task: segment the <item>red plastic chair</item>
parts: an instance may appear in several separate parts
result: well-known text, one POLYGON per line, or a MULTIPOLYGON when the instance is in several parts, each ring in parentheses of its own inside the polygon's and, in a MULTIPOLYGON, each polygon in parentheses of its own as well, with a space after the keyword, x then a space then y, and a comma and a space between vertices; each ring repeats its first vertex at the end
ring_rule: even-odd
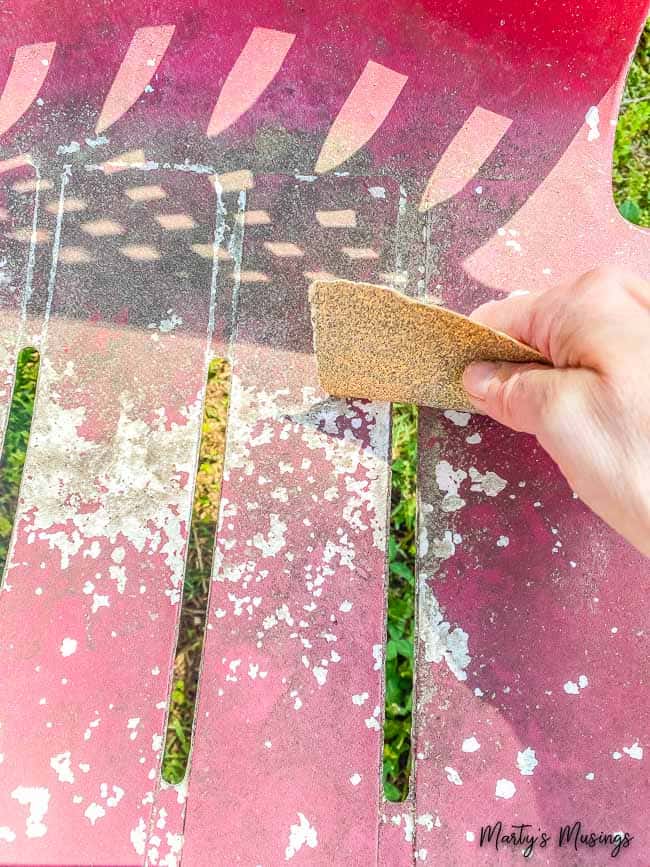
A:
POLYGON ((535 844, 535 864, 606 863, 610 849, 558 846, 559 827, 581 819, 584 832, 626 832, 635 838, 623 854, 629 866, 649 863, 648 565, 577 501, 536 443, 478 417, 421 413, 419 604, 412 794, 405 804, 383 802, 381 776, 389 411, 387 405, 331 399, 318 390, 307 304, 307 282, 318 272, 391 283, 411 294, 429 294, 460 310, 516 289, 539 290, 605 261, 649 272, 648 234, 621 219, 612 203, 610 162, 615 120, 627 63, 647 10, 646 0, 391 2, 300 4, 293 2, 94 4, 7 1, 0 10, 1 360, 5 408, 19 347, 35 344, 43 359, 30 444, 0 610, 1 687, 0 862, 7 864, 216 865, 368 865, 520 863, 522 845, 481 844, 481 827, 499 820, 552 835, 547 845, 535 844), (233 376, 224 485, 190 772, 183 786, 163 785, 160 770, 207 366, 212 356, 228 356, 233 376))

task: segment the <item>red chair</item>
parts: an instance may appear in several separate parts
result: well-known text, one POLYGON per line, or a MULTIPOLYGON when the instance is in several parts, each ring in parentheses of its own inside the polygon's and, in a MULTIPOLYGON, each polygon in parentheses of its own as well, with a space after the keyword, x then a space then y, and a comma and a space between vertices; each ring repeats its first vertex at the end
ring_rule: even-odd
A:
POLYGON ((648 564, 581 505, 535 442, 476 417, 422 412, 420 427, 420 522, 417 669, 412 798, 398 805, 382 800, 381 771, 389 431, 389 406, 331 399, 318 390, 307 304, 307 283, 320 272, 388 283, 466 311, 484 299, 519 289, 540 290, 603 261, 649 272, 648 235, 618 216, 610 188, 612 139, 626 67, 647 11, 646 0, 398 2, 304 4, 179 2, 87 4, 7 1, 0 10, 0 279, 3 406, 8 404, 17 351, 32 344, 43 354, 36 409, 0 609, 1 689, 0 862, 4 864, 205 865, 370 865, 519 863, 526 843, 500 845, 480 832, 487 824, 531 825, 536 864, 606 863, 612 846, 558 845, 559 827, 581 820, 583 832, 627 832, 626 865, 649 861, 648 564), (233 373, 223 494, 190 770, 182 787, 162 784, 160 771, 207 366, 212 356, 228 356, 233 373))

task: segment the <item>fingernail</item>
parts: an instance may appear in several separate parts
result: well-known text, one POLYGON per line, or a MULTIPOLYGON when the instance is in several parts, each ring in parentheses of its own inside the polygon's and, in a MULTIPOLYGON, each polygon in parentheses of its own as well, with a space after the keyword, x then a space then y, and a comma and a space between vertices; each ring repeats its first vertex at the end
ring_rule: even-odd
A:
POLYGON ((478 399, 484 399, 487 394, 490 383, 497 374, 497 365, 490 362, 477 362, 469 365, 465 370, 463 376, 463 383, 465 388, 470 395, 478 399))

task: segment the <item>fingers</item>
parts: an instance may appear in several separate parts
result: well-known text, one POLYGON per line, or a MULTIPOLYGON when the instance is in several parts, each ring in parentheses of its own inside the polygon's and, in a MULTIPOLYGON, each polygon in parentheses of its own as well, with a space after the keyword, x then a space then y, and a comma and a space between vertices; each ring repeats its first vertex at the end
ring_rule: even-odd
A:
MULTIPOLYGON (((496 330, 504 332, 536 349, 558 367, 586 367, 604 372, 623 356, 629 355, 630 339, 638 342, 642 329, 646 334, 645 310, 639 303, 650 290, 645 282, 613 267, 598 267, 585 274, 573 283, 531 294, 515 294, 501 301, 489 302, 476 309, 469 317, 496 330)), ((640 342, 648 342, 645 336, 640 342)))
POLYGON ((474 310, 469 318, 495 330, 503 332, 541 352, 545 357, 550 358, 550 332, 549 327, 550 317, 540 315, 543 310, 548 311, 549 303, 548 292, 540 293, 522 293, 514 294, 503 300, 487 302, 474 310))
POLYGON ((566 404, 567 393, 581 371, 557 370, 539 365, 484 362, 470 364, 464 373, 463 384, 476 408, 501 423, 515 430, 541 436, 553 424, 559 407, 566 404))

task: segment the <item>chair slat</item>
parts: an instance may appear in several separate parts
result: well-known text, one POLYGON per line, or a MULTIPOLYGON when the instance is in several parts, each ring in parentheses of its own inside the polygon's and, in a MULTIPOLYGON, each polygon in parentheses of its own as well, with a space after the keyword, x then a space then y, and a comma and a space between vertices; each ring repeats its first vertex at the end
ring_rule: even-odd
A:
POLYGON ((208 209, 207 241, 211 240, 216 196, 207 180, 128 172, 116 174, 89 172, 71 176, 65 191, 58 254, 31 438, 2 601, 3 693, 13 698, 3 704, 1 813, 7 836, 17 835, 25 862, 40 863, 54 857, 60 864, 96 861, 98 852, 110 852, 111 863, 133 863, 134 856, 144 858, 159 778, 171 665, 173 660, 206 373, 212 263, 179 248, 154 219, 153 190, 164 190, 166 207, 208 209), (84 210, 66 210, 66 201, 84 201, 84 210), (173 270, 165 257, 174 254, 173 270))
POLYGON ((298 853, 302 863, 373 863, 377 856, 377 817, 381 791, 382 651, 384 632, 389 413, 386 405, 330 398, 318 390, 311 340, 305 272, 355 270, 362 276, 375 276, 394 267, 394 228, 398 214, 394 188, 380 201, 367 192, 375 180, 327 179, 306 182, 279 176, 258 176, 249 197, 232 372, 233 377, 216 559, 189 783, 184 855, 188 863, 280 863, 298 853), (355 226, 331 226, 316 213, 355 210, 355 226), (349 259, 345 247, 372 251, 364 259, 349 259))
MULTIPOLYGON (((647 596, 648 563, 577 500, 553 463, 536 442, 476 416, 427 412, 421 418, 419 488, 421 497, 419 567, 418 713, 415 729, 417 815, 431 811, 440 817, 435 834, 416 822, 415 850, 426 849, 431 859, 450 859, 455 863, 474 863, 483 828, 502 820, 505 833, 526 822, 528 834, 548 833, 547 857, 557 859, 560 827, 581 820, 583 833, 626 831, 634 838, 630 858, 641 865, 649 840, 646 818, 650 782, 644 768, 642 745, 650 726, 646 687, 648 616, 647 596)), ((504 237, 521 241, 523 254, 513 259, 493 237, 470 259, 470 271, 488 285, 505 289, 511 282, 539 291, 552 281, 582 273, 594 264, 594 253, 644 274, 650 267, 647 234, 618 218, 612 201, 608 177, 611 137, 595 140, 586 121, 544 184, 504 228, 504 237), (571 215, 580 202, 580 232, 571 215)), ((609 93, 599 105, 600 129, 609 130, 618 110, 609 93)), ((485 864, 496 858, 494 836, 483 841, 485 864)), ((499 856, 516 864, 527 843, 499 856)))

